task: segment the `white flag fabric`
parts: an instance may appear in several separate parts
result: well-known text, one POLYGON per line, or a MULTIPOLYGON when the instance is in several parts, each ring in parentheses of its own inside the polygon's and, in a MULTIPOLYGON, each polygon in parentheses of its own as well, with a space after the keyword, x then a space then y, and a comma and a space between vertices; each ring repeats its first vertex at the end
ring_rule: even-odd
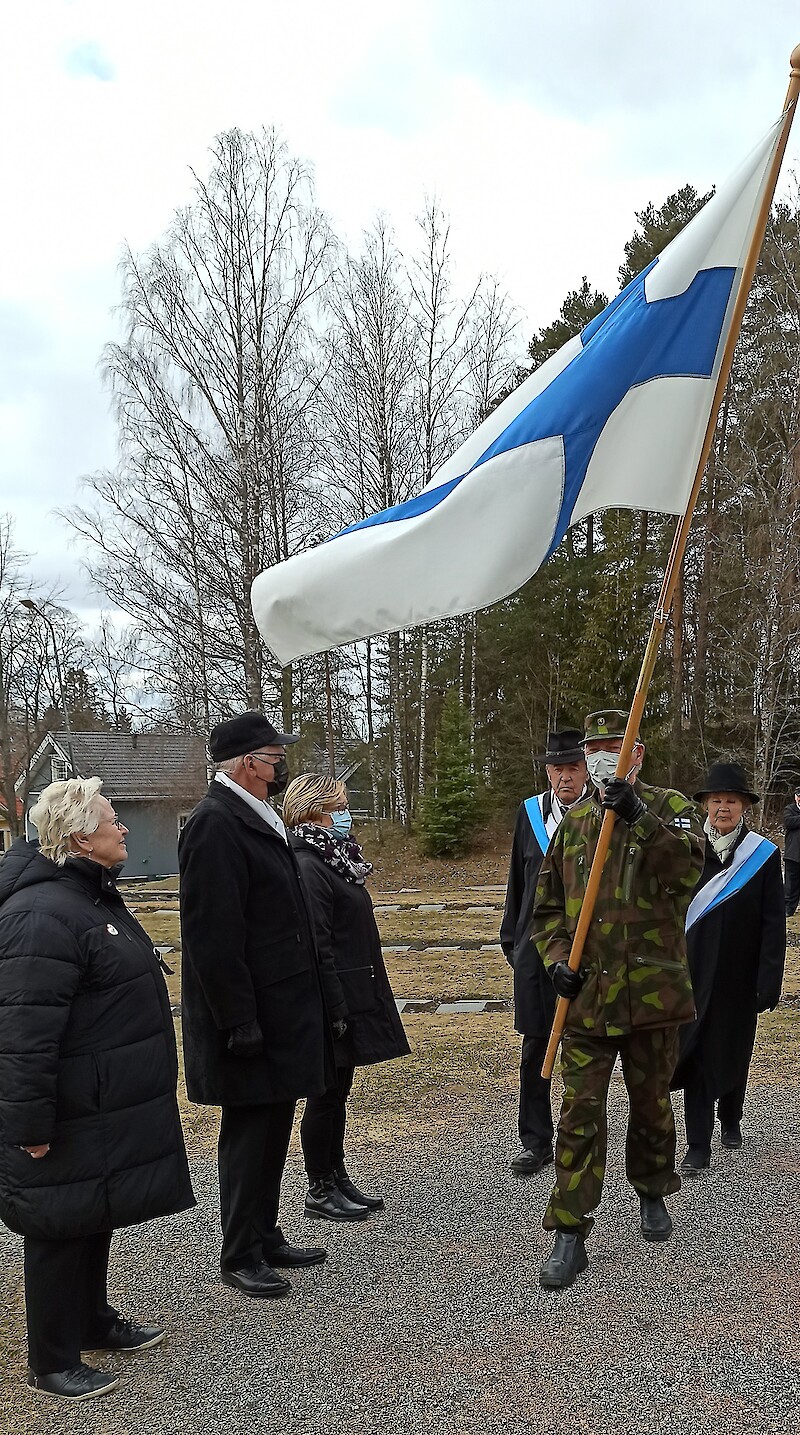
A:
POLYGON ((374 515, 257 576, 252 587, 253 610, 261 635, 282 664, 349 642, 478 609, 510 595, 526 582, 554 550, 571 524, 602 508, 625 507, 679 514, 684 511, 700 454, 742 270, 781 126, 779 120, 730 180, 644 272, 631 282, 598 317, 531 376, 482 423, 416 498, 374 515))

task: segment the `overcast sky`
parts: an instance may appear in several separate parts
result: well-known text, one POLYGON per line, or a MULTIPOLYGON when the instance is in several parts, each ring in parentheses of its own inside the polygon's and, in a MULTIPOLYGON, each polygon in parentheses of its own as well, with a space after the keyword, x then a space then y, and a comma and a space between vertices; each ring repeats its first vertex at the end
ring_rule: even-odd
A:
MULTIPOLYGON (((780 112, 788 77, 788 57, 800 34, 797 1, 677 0, 657 10, 636 0, 369 0, 306 0, 293 6, 268 0, 135 0, 34 0, 7 9, 0 66, 1 170, 4 218, 0 238, 0 512, 10 512, 36 578, 63 584, 68 602, 86 612, 100 605, 81 575, 79 551, 54 509, 75 500, 81 475, 115 462, 115 435, 98 367, 102 346, 115 332, 119 255, 124 240, 139 250, 161 235, 174 209, 191 197, 190 166, 204 173, 210 140, 224 128, 277 125, 291 149, 314 167, 318 197, 340 235, 353 241, 382 209, 407 245, 425 192, 436 191, 452 218, 452 238, 464 287, 480 271, 498 274, 524 314, 523 335, 550 321, 583 274, 611 294, 635 212, 689 181, 701 190, 722 181, 780 112)), ((790 142, 784 174, 799 167, 800 123, 790 142)))

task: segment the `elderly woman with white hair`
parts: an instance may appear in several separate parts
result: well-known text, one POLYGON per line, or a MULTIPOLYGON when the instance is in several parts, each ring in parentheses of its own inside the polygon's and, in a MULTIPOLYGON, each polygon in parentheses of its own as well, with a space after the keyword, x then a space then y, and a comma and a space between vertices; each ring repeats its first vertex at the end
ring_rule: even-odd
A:
POLYGON ((0 863, 0 1218, 23 1238, 30 1389, 74 1404, 114 1390, 119 1378, 81 1362, 82 1351, 143 1351, 164 1339, 162 1329, 123 1318, 106 1296, 109 1252, 113 1229, 184 1210, 194 1204, 176 1099, 177 1055, 167 991, 153 943, 126 907, 114 880, 127 855, 125 832, 97 777, 50 783, 31 812, 40 845, 18 840, 0 863))
POLYGON ((308 1098, 301 1126, 301 1140, 309 1187, 304 1207, 306 1216, 339 1221, 361 1220, 385 1205, 382 1196, 364 1194, 352 1181, 345 1165, 344 1144, 347 1102, 357 1065, 377 1063, 406 1055, 410 1050, 384 965, 371 899, 365 884, 372 868, 351 832, 352 823, 345 784, 329 777, 303 773, 288 785, 282 810, 303 881, 310 898, 328 1008, 335 1036, 336 1080, 323 1095, 308 1098))

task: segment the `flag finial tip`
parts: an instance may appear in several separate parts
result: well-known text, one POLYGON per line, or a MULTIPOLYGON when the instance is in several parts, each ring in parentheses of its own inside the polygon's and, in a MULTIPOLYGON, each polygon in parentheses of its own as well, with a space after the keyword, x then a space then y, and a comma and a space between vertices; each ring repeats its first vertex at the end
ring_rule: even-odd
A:
POLYGON ((791 73, 794 74, 800 73, 800 44, 793 49, 790 58, 791 73))

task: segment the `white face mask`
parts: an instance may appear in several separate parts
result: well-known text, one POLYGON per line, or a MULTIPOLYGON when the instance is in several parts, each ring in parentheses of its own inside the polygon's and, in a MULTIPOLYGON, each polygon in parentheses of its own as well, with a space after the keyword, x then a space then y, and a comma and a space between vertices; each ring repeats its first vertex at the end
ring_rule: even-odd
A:
POLYGON ((586 755, 587 768, 592 782, 597 786, 606 786, 615 776, 618 760, 618 753, 600 750, 586 755))

